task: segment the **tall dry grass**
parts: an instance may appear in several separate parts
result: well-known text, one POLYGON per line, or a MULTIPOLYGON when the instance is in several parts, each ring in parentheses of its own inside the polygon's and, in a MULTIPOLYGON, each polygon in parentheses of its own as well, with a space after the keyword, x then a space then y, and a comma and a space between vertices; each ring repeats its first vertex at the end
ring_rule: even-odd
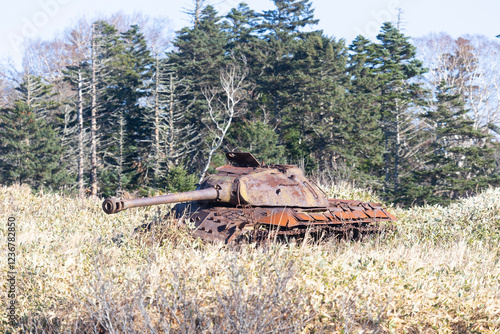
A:
MULTIPOLYGON (((19 328, 10 328, 4 311, 0 314, 0 332, 67 333, 275 333, 360 333, 441 333, 464 332, 491 333, 500 332, 500 189, 489 190, 476 197, 463 200, 449 207, 428 206, 406 210, 391 209, 399 219, 394 232, 362 242, 330 241, 314 244, 307 241, 289 244, 243 245, 237 248, 205 243, 190 237, 188 232, 170 224, 150 233, 134 234, 132 230, 144 222, 153 220, 162 215, 156 208, 134 209, 108 216, 103 213, 98 200, 69 198, 55 194, 33 194, 28 187, 1 187, 0 192, 0 215, 4 223, 11 214, 17 218, 17 276, 19 328)), ((370 192, 348 187, 333 187, 327 191, 331 196, 376 201, 370 192)), ((2 269, 7 272, 6 247, 2 246, 2 269)), ((6 235, 6 224, 1 224, 2 235, 6 235)), ((2 296, 4 306, 7 299, 5 292, 2 296)), ((6 286, 4 274, 2 286, 6 286)))

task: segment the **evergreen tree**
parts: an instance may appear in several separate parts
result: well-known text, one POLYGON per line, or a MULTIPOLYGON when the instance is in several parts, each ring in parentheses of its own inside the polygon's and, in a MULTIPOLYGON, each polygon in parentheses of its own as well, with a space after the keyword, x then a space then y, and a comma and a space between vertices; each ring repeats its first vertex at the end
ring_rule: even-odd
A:
POLYGON ((38 116, 46 119, 49 121, 57 121, 61 122, 61 120, 54 119, 54 110, 58 108, 59 104, 54 99, 54 97, 57 93, 52 90, 53 86, 44 82, 42 78, 34 75, 27 74, 23 76, 22 81, 16 89, 20 93, 19 100, 25 103, 27 107, 32 109, 38 116))
POLYGON ((1 110, 0 134, 0 179, 3 184, 27 184, 36 189, 44 188, 57 189, 65 185, 69 180, 64 165, 59 162, 62 151, 56 131, 48 124, 37 116, 33 110, 23 101, 17 100, 13 108, 1 110))
POLYGON ((318 21, 314 19, 312 5, 309 1, 275 0, 275 9, 264 12, 261 16, 262 21, 258 28, 264 42, 260 49, 261 74, 257 81, 257 91, 260 96, 260 107, 270 113, 270 124, 275 127, 280 137, 280 141, 286 146, 286 154, 290 162, 303 161, 307 168, 315 167, 312 153, 321 141, 317 136, 318 128, 322 126, 325 113, 334 113, 332 109, 341 90, 339 82, 345 60, 345 49, 342 42, 337 42, 323 35, 322 31, 315 31, 311 29, 318 21))
POLYGON ((185 192, 195 190, 198 179, 196 174, 188 174, 186 170, 183 166, 172 166, 163 176, 161 184, 167 193, 185 192))
POLYGON ((109 104, 106 111, 111 121, 109 130, 114 129, 108 134, 109 143, 108 152, 110 165, 117 175, 118 190, 124 187, 130 188, 145 186, 149 183, 146 162, 151 149, 150 142, 151 134, 144 106, 139 101, 146 96, 146 90, 144 84, 145 80, 151 77, 151 72, 154 61, 147 48, 145 39, 138 26, 131 26, 130 29, 116 37, 116 42, 110 51, 113 55, 109 63, 110 73, 106 95, 109 104), (132 184, 127 185, 126 178, 129 178, 132 184))
MULTIPOLYGON (((308 34, 302 31, 302 30, 308 26, 317 24, 320 20, 314 19, 314 9, 312 9, 312 3, 308 0, 272 0, 276 8, 272 10, 264 11, 261 15, 263 21, 259 28, 261 33, 265 34, 267 39, 285 47, 290 46, 289 42, 297 38, 303 38, 308 34)), ((283 49, 279 50, 276 51, 284 51, 283 49)))
POLYGON ((150 71, 153 63, 144 38, 137 26, 131 26, 129 30, 121 33, 112 25, 104 21, 97 21, 92 25, 91 56, 87 59, 83 59, 79 64, 69 67, 65 73, 65 78, 79 94, 75 103, 77 111, 79 154, 79 181, 80 193, 84 183, 82 178, 84 162, 82 156, 88 133, 90 144, 90 177, 91 193, 97 195, 100 188, 107 195, 113 195, 117 192, 131 187, 144 185, 147 172, 144 163, 149 152, 150 133, 141 100, 148 93, 143 83, 151 76, 150 71), (133 177, 135 177, 133 184, 129 184, 133 177))
POLYGON ((314 11, 309 0, 273 0, 276 9, 265 11, 261 14, 261 22, 258 26, 258 30, 264 42, 260 46, 258 57, 262 73, 258 81, 258 88, 261 95, 261 103, 272 112, 272 126, 281 123, 282 119, 291 103, 292 95, 291 91, 297 83, 293 79, 295 75, 291 62, 297 51, 299 41, 302 41, 315 32, 304 32, 305 29, 310 28, 318 22, 313 16, 314 11))
POLYGON ((289 151, 289 156, 292 161, 303 160, 306 167, 313 168, 315 164, 323 165, 333 157, 341 155, 345 158, 347 153, 346 148, 351 116, 345 106, 345 92, 347 80, 345 69, 347 57, 346 50, 344 43, 325 36, 320 32, 310 34, 303 40, 297 42, 297 47, 294 57, 290 60, 291 72, 284 77, 289 84, 286 91, 288 103, 285 109, 286 113, 283 118, 281 127, 284 143, 289 151))
POLYGON ((234 122, 235 126, 243 126, 263 116, 259 101, 259 94, 255 93, 255 89, 258 85, 258 79, 262 72, 262 58, 259 51, 265 46, 265 41, 261 40, 257 33, 257 29, 259 22, 259 18, 257 13, 249 8, 247 4, 241 3, 237 8, 233 8, 226 16, 223 24, 223 28, 227 36, 228 42, 226 46, 227 62, 235 66, 239 67, 243 66, 247 68, 248 73, 245 80, 247 84, 248 96, 246 103, 248 114, 244 113, 239 116, 234 122))
POLYGON ((425 72, 421 61, 415 58, 416 49, 409 41, 409 37, 404 36, 399 30, 390 23, 384 23, 381 32, 377 37, 380 42, 377 47, 371 66, 375 69, 379 86, 380 97, 378 101, 381 105, 381 123, 384 136, 385 151, 384 156, 385 167, 384 172, 384 191, 389 198, 396 196, 400 189, 400 178, 405 176, 412 170, 411 161, 421 144, 419 140, 420 130, 415 113, 415 107, 422 104, 424 91, 420 83, 413 80, 425 72))
POLYGON ((190 82, 185 83, 191 87, 191 95, 188 99, 195 99, 201 101, 201 87, 217 84, 219 80, 219 73, 221 68, 225 63, 225 48, 228 42, 227 36, 222 27, 221 18, 212 6, 208 6, 203 9, 197 25, 193 28, 186 27, 181 30, 175 40, 174 45, 177 50, 168 54, 169 61, 180 77, 190 82))
POLYGON ((232 54, 235 59, 245 58, 249 67, 253 67, 256 55, 255 54, 260 41, 256 34, 258 22, 258 17, 254 10, 251 10, 248 5, 244 3, 240 3, 237 8, 232 8, 225 18, 226 19, 222 27, 227 35, 227 43, 225 47, 232 54))
POLYGON ((487 134, 475 129, 473 120, 468 117, 461 95, 453 93, 457 89, 449 86, 443 81, 438 87, 436 94, 436 108, 431 108, 422 116, 429 125, 431 140, 428 151, 423 157, 425 164, 423 170, 415 171, 405 184, 406 195, 400 199, 408 204, 412 203, 419 204, 427 203, 432 204, 438 203, 449 204, 451 200, 473 194, 486 187, 492 185, 496 186, 500 185, 500 176, 494 174, 495 166, 493 145, 492 138, 487 134))
POLYGON ((225 148, 229 151, 236 151, 251 152, 254 156, 268 164, 277 163, 283 163, 283 158, 285 154, 283 146, 278 145, 278 136, 268 123, 258 120, 251 121, 253 122, 247 121, 244 123, 239 123, 234 125, 227 137, 225 148))
POLYGON ((344 149, 344 156, 339 156, 340 159, 345 159, 347 165, 352 172, 353 176, 361 184, 369 185, 375 189, 381 190, 380 175, 379 171, 383 169, 383 139, 380 127, 380 112, 381 106, 378 102, 380 91, 379 80, 372 62, 376 52, 377 46, 362 36, 358 36, 349 47, 350 53, 347 66, 348 77, 347 90, 345 98, 345 106, 347 114, 340 124, 344 124, 343 132, 345 139, 337 146, 344 149))
POLYGON ((207 104, 202 92, 203 88, 218 86, 220 81, 219 75, 227 60, 225 49, 228 42, 227 34, 223 31, 222 19, 211 5, 202 10, 196 25, 191 28, 185 27, 178 34, 174 42, 176 51, 168 54, 168 61, 178 76, 188 88, 179 98, 181 109, 186 111, 185 116, 186 122, 195 125, 195 131, 201 135, 200 141, 192 144, 196 147, 189 160, 191 172, 202 168, 206 151, 204 141, 209 141, 207 127, 201 122, 203 114, 207 112, 207 104))

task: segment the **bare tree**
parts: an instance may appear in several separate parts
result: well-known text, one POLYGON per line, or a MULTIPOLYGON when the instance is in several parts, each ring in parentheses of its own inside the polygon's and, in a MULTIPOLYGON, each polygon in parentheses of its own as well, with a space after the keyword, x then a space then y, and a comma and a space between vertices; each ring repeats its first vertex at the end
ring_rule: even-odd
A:
POLYGON ((169 69, 168 62, 157 57, 155 62, 155 66, 152 79, 153 83, 151 98, 148 101, 150 113, 145 114, 147 123, 151 124, 152 132, 152 152, 151 157, 153 168, 153 182, 155 184, 162 172, 169 170, 173 166, 178 165, 180 159, 191 153, 196 148, 192 143, 199 140, 200 134, 195 131, 194 125, 186 121, 186 113, 195 101, 185 107, 181 107, 179 98, 188 92, 189 86, 185 85, 183 80, 178 77, 173 70, 169 69))
MULTIPOLYGON (((148 105, 152 113, 145 115, 146 121, 152 125, 153 136, 152 137, 152 146, 153 148, 151 157, 153 162, 153 183, 155 187, 163 166, 161 162, 165 159, 165 153, 162 138, 166 137, 164 133, 165 125, 164 123, 165 109, 169 110, 169 115, 172 115, 168 128, 174 137, 174 123, 173 118, 174 108, 173 104, 175 87, 174 86, 172 73, 168 73, 165 63, 166 52, 171 45, 172 37, 172 32, 170 28, 170 21, 165 18, 156 18, 143 28, 145 37, 152 55, 155 59, 152 80, 151 98, 148 101, 148 105)), ((167 157, 173 150, 173 142, 172 140, 167 157)))
MULTIPOLYGON (((400 180, 412 173, 412 168, 403 168, 403 166, 415 164, 415 159, 423 148, 427 143, 426 139, 422 135, 422 131, 427 125, 418 119, 419 110, 416 108, 410 108, 402 101, 396 98, 394 108, 391 112, 393 115, 393 120, 392 124, 388 124, 388 130, 394 134, 394 141, 392 154, 394 158, 393 174, 389 177, 390 169, 386 159, 385 182, 385 187, 388 188, 389 179, 393 176, 395 191, 400 187, 400 180)), ((387 141, 387 133, 386 136, 386 151, 390 151, 387 141)))
POLYGON ((146 40, 151 53, 155 58, 157 57, 161 58, 165 57, 165 52, 172 46, 172 42, 174 37, 174 32, 171 21, 165 17, 156 17, 154 18, 149 18, 143 23, 139 24, 146 40))
POLYGON ((13 81, 11 77, 11 74, 6 64, 0 64, 0 108, 11 106, 15 95, 15 91, 13 85, 13 81))
MULTIPOLYGON (((8 83, 4 80, 2 76, 0 74, 0 108, 5 108, 8 104, 8 95, 9 95, 8 91, 9 87, 8 83)), ((0 70, 1 72, 1 68, 0 70)))
POLYGON ((491 40, 484 36, 465 36, 470 40, 469 44, 472 48, 470 51, 477 61, 477 66, 471 73, 470 80, 470 84, 465 87, 465 93, 468 104, 467 104, 473 114, 476 128, 486 128, 489 124, 493 124, 500 128, 500 42, 496 40, 491 40))
POLYGON ((101 130, 98 133, 98 125, 99 111, 101 104, 110 101, 106 101, 101 97, 102 93, 101 86, 105 86, 104 82, 106 78, 108 70, 108 62, 112 59, 105 55, 105 45, 107 36, 102 35, 98 26, 104 22, 100 21, 97 23, 93 23, 92 28, 91 53, 90 64, 90 96, 91 100, 90 111, 90 172, 90 191, 92 196, 97 196, 98 190, 98 181, 97 174, 100 167, 100 161, 97 154, 97 149, 99 145, 100 137, 104 135, 101 130))
POLYGON ((202 91, 207 103, 209 120, 206 124, 212 138, 207 160, 206 164, 200 176, 200 183, 204 178, 209 168, 213 156, 216 151, 221 145, 229 129, 234 118, 237 114, 237 108, 239 103, 246 98, 246 92, 244 89, 244 81, 248 73, 248 69, 239 67, 234 65, 231 65, 220 71, 220 87, 204 87, 202 91))
POLYGON ((462 96, 473 120, 476 129, 485 129, 492 124, 500 127, 500 42, 480 35, 460 37, 456 40, 444 33, 439 34, 431 34, 414 40, 418 49, 419 55, 429 69, 429 73, 425 76, 427 85, 430 90, 434 91, 443 80, 450 86, 455 88, 455 92, 462 96))
POLYGON ((84 95, 89 92, 89 81, 84 72, 82 65, 89 61, 91 56, 91 42, 92 36, 90 26, 86 20, 81 20, 70 30, 66 30, 66 38, 70 46, 70 55, 73 66, 76 70, 76 76, 77 98, 76 106, 77 114, 77 137, 78 157, 77 168, 79 197, 85 197, 85 183, 84 178, 86 150, 87 137, 84 125, 84 119, 83 115, 85 107, 84 95))
POLYGON ((192 0, 192 8, 190 9, 185 9, 184 12, 185 13, 191 16, 192 22, 193 22, 193 26, 196 27, 200 19, 202 10, 205 8, 208 2, 207 0, 192 0))
MULTIPOLYGON (((107 134, 111 137, 105 142, 99 139, 103 134, 98 125, 102 116, 99 115, 100 104, 105 103, 100 96, 100 87, 107 71, 107 60, 101 56, 102 46, 105 42, 96 29, 96 24, 90 24, 87 20, 82 20, 77 24, 76 28, 66 32, 66 37, 70 42, 73 53, 72 58, 78 71, 75 75, 78 95, 77 99, 78 121, 79 127, 78 182, 79 192, 83 195, 84 187, 84 157, 88 155, 83 153, 87 148, 85 144, 87 138, 84 127, 83 112, 85 108, 85 95, 90 95, 90 153, 90 186, 92 195, 97 195, 97 173, 100 168, 106 168, 106 164, 101 166, 98 151, 102 151, 104 155, 102 161, 105 157, 117 168, 118 174, 119 193, 122 189, 122 176, 124 160, 123 152, 124 130, 125 119, 122 112, 118 113, 116 123, 120 128, 119 134, 107 134), (109 140, 114 140, 119 148, 118 156, 114 159, 100 149, 109 144, 109 140), (87 73, 83 73, 81 64, 90 64, 90 77, 87 79, 87 73)), ((161 61, 173 38, 169 20, 161 17, 152 19, 148 16, 138 13, 128 16, 121 12, 96 22, 106 22, 122 32, 126 31, 131 25, 135 24, 144 27, 146 40, 156 58, 161 61)))
POLYGON ((85 159, 85 133, 83 113, 84 111, 84 100, 83 95, 85 90, 86 82, 81 68, 77 68, 77 102, 78 142, 78 188, 80 197, 84 197, 85 195, 84 173, 85 159))
POLYGON ((97 100, 98 60, 98 56, 96 36, 97 32, 95 23, 92 27, 92 48, 91 59, 92 65, 91 88, 91 126, 90 130, 91 150, 91 171, 90 175, 91 191, 91 196, 97 196, 97 171, 98 167, 97 156, 97 100))
POLYGON ((78 175, 77 186, 81 197, 85 194, 84 175, 84 166, 86 154, 86 142, 87 138, 84 127, 83 112, 85 108, 85 96, 88 91, 89 81, 82 68, 82 64, 90 62, 92 32, 90 23, 85 19, 80 19, 76 24, 51 40, 44 41, 40 40, 29 40, 25 42, 25 49, 23 63, 23 76, 30 74, 36 75, 52 86, 52 90, 57 93, 52 98, 58 106, 52 113, 57 114, 61 122, 58 123, 61 144, 64 150, 60 160, 65 162, 68 169, 78 175))
POLYGON ((123 108, 120 108, 111 115, 112 122, 117 124, 117 129, 110 134, 110 137, 105 140, 106 144, 113 143, 117 148, 117 152, 109 152, 104 149, 102 153, 104 164, 103 170, 111 168, 116 171, 117 177, 117 188, 116 192, 117 196, 121 196, 123 192, 124 177, 125 159, 125 133, 126 121, 123 108))

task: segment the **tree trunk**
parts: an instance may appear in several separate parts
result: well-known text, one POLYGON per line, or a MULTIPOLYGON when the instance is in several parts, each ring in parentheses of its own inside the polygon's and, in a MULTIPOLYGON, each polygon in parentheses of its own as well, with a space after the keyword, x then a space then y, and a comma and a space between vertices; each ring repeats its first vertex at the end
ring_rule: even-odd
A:
POLYGON ((79 197, 83 198, 85 194, 84 181, 84 133, 83 110, 83 92, 82 75, 80 70, 78 70, 78 132, 78 144, 79 148, 78 155, 78 181, 79 197))
POLYGON ((401 128, 400 119, 399 108, 397 102, 396 103, 396 145, 395 149, 394 176, 394 191, 395 195, 398 192, 399 188, 399 171, 400 157, 401 151, 400 153, 401 141, 401 128))
POLYGON ((154 120, 154 164, 153 187, 157 188, 156 187, 160 172, 160 132, 159 125, 160 127, 159 112, 159 101, 160 79, 160 73, 159 58, 157 54, 156 59, 156 69, 155 88, 154 95, 155 93, 154 120))
POLYGON ((123 166, 124 154, 123 150, 124 138, 124 126, 125 122, 123 114, 123 111, 120 111, 119 122, 120 129, 119 136, 119 152, 118 173, 118 186, 117 193, 120 197, 122 195, 123 187, 123 166))
POLYGON ((94 23, 92 34, 92 71, 91 94, 91 130, 90 128, 91 136, 91 171, 90 175, 91 189, 91 196, 97 196, 98 189, 97 180, 97 67, 95 33, 95 25, 94 23))
MULTIPOLYGON (((170 90, 169 109, 170 120, 169 125, 169 141, 168 156, 171 160, 174 154, 174 101, 173 78, 173 74, 174 73, 170 72, 169 77, 169 86, 170 90)), ((173 162, 172 160, 171 163, 173 162)))

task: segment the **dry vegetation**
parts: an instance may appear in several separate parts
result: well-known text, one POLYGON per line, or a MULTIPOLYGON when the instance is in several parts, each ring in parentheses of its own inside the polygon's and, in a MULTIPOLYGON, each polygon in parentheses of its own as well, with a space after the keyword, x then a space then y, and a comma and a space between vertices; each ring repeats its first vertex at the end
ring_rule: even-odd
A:
MULTIPOLYGON (((149 216, 148 221, 158 216, 157 208, 135 209, 111 216, 103 214, 98 200, 80 200, 52 194, 32 194, 28 187, 1 187, 0 192, 0 214, 3 223, 10 214, 17 218, 18 313, 22 332, 53 333, 63 332, 114 333, 196 333, 263 333, 267 332, 302 333, 338 332, 343 333, 435 333, 466 332, 489 333, 500 332, 500 189, 493 189, 445 208, 428 206, 407 210, 393 209, 399 219, 396 232, 362 242, 331 241, 315 244, 304 242, 288 244, 244 245, 235 249, 194 239, 185 231, 169 225, 158 231, 138 237, 132 231, 149 216)), ((338 187, 328 190, 330 196, 373 200, 371 193, 347 187, 338 187)), ((0 332, 11 331, 2 310, 0 332)), ((7 272, 5 242, 2 248, 2 269, 7 272)), ((4 237, 6 223, 1 224, 4 237)), ((3 292, 3 306, 7 300, 3 292)), ((6 286, 4 273, 2 285, 6 286)))

